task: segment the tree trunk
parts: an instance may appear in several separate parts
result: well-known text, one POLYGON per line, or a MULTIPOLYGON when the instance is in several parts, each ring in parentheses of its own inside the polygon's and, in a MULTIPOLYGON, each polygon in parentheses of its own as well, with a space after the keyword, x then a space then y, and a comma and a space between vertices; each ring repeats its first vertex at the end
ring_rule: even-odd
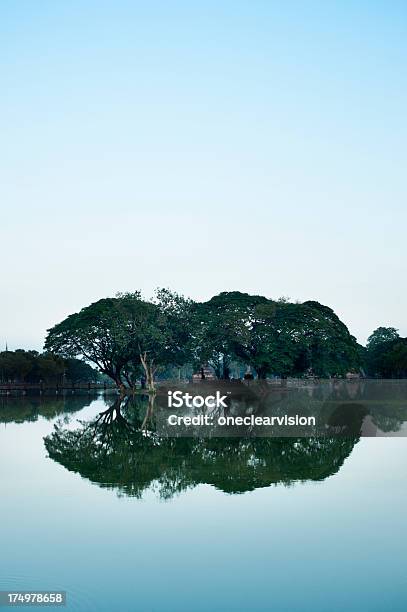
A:
POLYGON ((122 380, 121 380, 120 376, 113 372, 109 370, 104 370, 103 373, 110 377, 119 389, 123 386, 122 380))
POLYGON ((154 376, 156 369, 153 364, 153 360, 149 361, 146 352, 140 354, 140 358, 145 374, 147 386, 148 391, 155 392, 155 385, 154 376))
POLYGON ((225 380, 230 380, 230 371, 229 362, 227 358, 223 355, 222 362, 222 378, 225 380))
POLYGON ((226 380, 230 380, 230 369, 229 367, 224 365, 223 368, 223 379, 226 380))
POLYGON ((124 377, 129 387, 132 391, 134 394, 136 387, 135 383, 131 380, 130 376, 126 373, 124 373, 124 377))
POLYGON ((154 374, 154 370, 152 366, 150 365, 148 366, 147 367, 147 382, 148 390, 154 392, 155 390, 154 374))

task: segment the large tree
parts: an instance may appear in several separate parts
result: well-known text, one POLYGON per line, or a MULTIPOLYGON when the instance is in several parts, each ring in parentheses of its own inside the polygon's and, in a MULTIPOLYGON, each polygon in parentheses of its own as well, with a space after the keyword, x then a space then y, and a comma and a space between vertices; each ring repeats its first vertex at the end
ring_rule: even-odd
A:
MULTIPOLYGON (((84 308, 79 312, 72 314, 49 330, 45 343, 45 349, 69 358, 79 357, 97 366, 100 372, 108 376, 120 387, 124 386, 123 369, 132 356, 130 345, 131 341, 131 317, 128 306, 130 299, 125 301, 120 298, 104 298, 84 308)), ((139 294, 133 294, 134 302, 141 302, 139 294)))
POLYGON ((182 298, 165 290, 161 290, 157 295, 155 303, 144 301, 139 292, 119 294, 114 298, 104 298, 84 308, 80 312, 71 315, 48 331, 45 345, 46 349, 67 357, 80 357, 89 362, 95 364, 100 371, 108 376, 122 389, 127 386, 134 387, 136 378, 143 370, 150 390, 154 390, 154 377, 158 368, 172 363, 176 364, 182 362, 185 357, 184 343, 188 333, 187 327, 179 325, 182 298))
POLYGON ((401 338, 395 328, 391 327, 379 327, 368 337, 366 356, 367 369, 370 375, 385 378, 402 378, 407 377, 407 338, 401 338))
POLYGON ((264 297, 238 292, 224 292, 203 303, 196 304, 167 289, 159 289, 153 302, 144 301, 138 292, 122 294, 96 302, 71 315, 49 330, 45 346, 47 350, 66 357, 79 357, 97 366, 100 371, 112 378, 119 387, 134 386, 136 379, 143 371, 149 388, 154 390, 154 378, 158 369, 170 366, 181 366, 192 361, 196 364, 211 363, 219 377, 229 378, 230 363, 234 360, 255 368, 259 379, 274 374, 284 377, 309 371, 321 376, 342 375, 358 365, 358 346, 355 339, 331 309, 316 302, 291 303, 286 300, 273 301, 264 297))
POLYGON ((306 301, 301 306, 306 309, 306 322, 303 331, 308 359, 308 367, 317 375, 322 376, 337 375, 344 376, 349 370, 358 369, 361 365, 360 348, 354 336, 350 334, 348 329, 331 308, 314 301, 306 301))
POLYGON ((253 296, 237 292, 228 293, 224 292, 205 303, 196 306, 196 355, 199 360, 209 362, 218 374, 227 377, 229 364, 232 359, 237 359, 254 368, 259 378, 263 379, 272 373, 280 376, 297 375, 309 371, 321 376, 343 375, 350 369, 359 366, 359 355, 358 346, 355 339, 331 309, 316 302, 291 303, 284 299, 273 301, 261 296, 253 296))

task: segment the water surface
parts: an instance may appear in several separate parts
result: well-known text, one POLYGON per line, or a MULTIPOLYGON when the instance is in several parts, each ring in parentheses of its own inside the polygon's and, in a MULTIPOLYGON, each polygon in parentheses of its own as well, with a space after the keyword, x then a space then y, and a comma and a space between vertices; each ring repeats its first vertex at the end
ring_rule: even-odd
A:
POLYGON ((214 611, 220 610, 333 611, 404 611, 407 606, 407 586, 405 578, 407 495, 407 441, 403 438, 360 438, 356 436, 333 440, 268 440, 168 440, 160 446, 153 437, 126 431, 145 417, 146 403, 140 400, 123 411, 124 423, 113 412, 105 430, 92 431, 87 424, 103 411, 107 416, 115 398, 74 397, 64 398, 8 398, 0 401, 0 482, 1 486, 0 535, 0 589, 66 589, 69 610, 214 611))

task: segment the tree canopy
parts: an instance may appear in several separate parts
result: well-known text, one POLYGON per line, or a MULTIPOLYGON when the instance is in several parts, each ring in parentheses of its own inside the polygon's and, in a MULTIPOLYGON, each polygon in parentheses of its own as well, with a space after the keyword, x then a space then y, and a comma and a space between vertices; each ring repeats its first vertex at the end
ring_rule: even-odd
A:
POLYGON ((393 327, 382 327, 377 328, 369 337, 367 341, 367 346, 368 350, 372 349, 377 346, 386 342, 396 340, 400 337, 397 329, 393 327))
POLYGON ((61 356, 48 352, 40 354, 36 351, 27 351, 20 349, 13 351, 6 351, 0 352, 0 381, 4 383, 38 383, 42 382, 51 383, 58 383, 64 380, 74 383, 96 381, 99 376, 98 372, 86 363, 78 359, 63 359, 61 356))
POLYGON ((49 330, 45 345, 46 350, 67 358, 80 358, 94 365, 116 383, 118 387, 134 387, 136 379, 144 377, 150 390, 154 388, 154 378, 160 370, 192 364, 197 369, 209 364, 219 378, 229 379, 232 362, 253 371, 260 379, 274 375, 282 377, 310 374, 318 376, 341 376, 361 366, 361 352, 356 340, 332 309, 315 301, 291 302, 285 299, 273 300, 262 296, 239 292, 223 292, 204 302, 195 302, 167 289, 158 289, 153 300, 144 300, 138 291, 100 300, 69 316, 49 330))
POLYGON ((272 374, 283 376, 302 374, 308 371, 320 376, 343 375, 350 369, 358 367, 359 363, 358 346, 355 339, 331 309, 316 302, 292 303, 285 300, 272 301, 262 296, 253 296, 237 292, 228 293, 224 292, 205 303, 197 305, 197 338, 196 349, 199 360, 211 362, 216 371, 228 378, 228 365, 233 358, 239 359, 247 365, 254 368, 259 378, 264 378, 272 374))
POLYGON ((378 327, 371 335, 368 339, 366 355, 367 368, 370 375, 384 378, 402 378, 407 377, 407 338, 401 338, 395 328, 391 327, 378 327))
POLYGON ((170 364, 182 363, 187 360, 188 340, 188 331, 182 323, 182 316, 188 309, 188 301, 166 290, 162 290, 157 293, 156 302, 149 302, 142 299, 139 292, 119 294, 114 298, 102 299, 84 308, 80 312, 71 315, 48 331, 45 345, 46 349, 67 357, 80 357, 96 365, 99 370, 111 378, 119 387, 134 386, 136 376, 143 370, 150 389, 154 388, 154 376, 158 368, 170 364))

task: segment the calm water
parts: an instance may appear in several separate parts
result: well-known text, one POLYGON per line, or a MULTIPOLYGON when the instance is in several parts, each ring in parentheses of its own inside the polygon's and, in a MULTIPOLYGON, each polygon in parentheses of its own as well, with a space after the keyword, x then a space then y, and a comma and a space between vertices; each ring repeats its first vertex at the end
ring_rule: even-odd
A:
POLYGON ((0 589, 67 590, 68 610, 133 611, 196 611, 239 610, 404 612, 407 608, 406 554, 407 492, 407 438, 345 438, 321 441, 304 439, 218 440, 168 439, 159 443, 154 436, 135 434, 133 428, 144 419, 148 403, 140 400, 118 413, 111 409, 114 399, 74 397, 63 399, 0 399, 0 589), (93 419, 104 411, 98 422, 93 419))

